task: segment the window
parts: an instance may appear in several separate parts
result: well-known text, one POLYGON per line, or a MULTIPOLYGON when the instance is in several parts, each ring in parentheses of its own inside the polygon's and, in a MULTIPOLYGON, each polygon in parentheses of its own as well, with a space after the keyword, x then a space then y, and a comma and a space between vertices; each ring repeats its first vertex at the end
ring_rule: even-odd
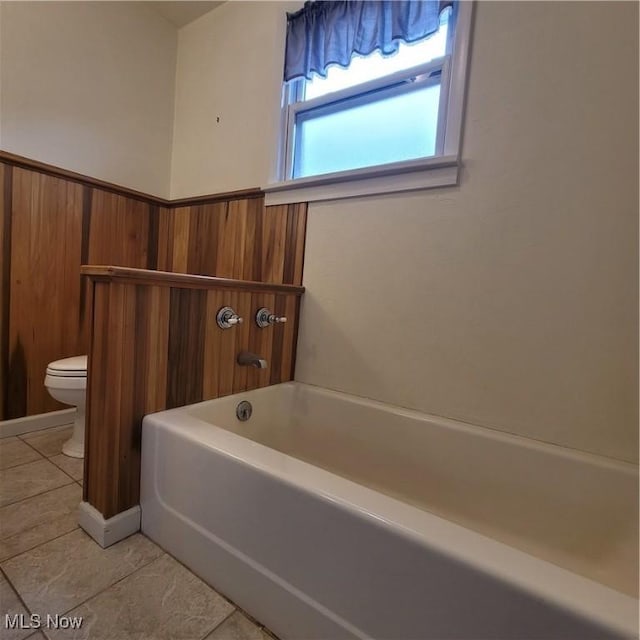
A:
MULTIPOLYGON (((446 164, 455 169, 434 182, 432 177, 423 181, 425 187, 457 183, 457 164, 471 7, 469 2, 455 2, 440 12, 431 34, 412 43, 400 42, 395 53, 384 57, 378 48, 368 55, 353 54, 346 68, 336 65, 327 66, 324 78, 316 72, 285 82, 283 93, 282 133, 279 177, 280 183, 266 188, 267 193, 281 191, 300 185, 343 183, 382 175, 403 174, 406 178, 396 181, 396 188, 387 177, 383 191, 400 190, 409 173, 425 173, 426 167, 442 169, 446 164)), ((414 174, 408 188, 418 188, 414 174)), ((351 195, 368 192, 361 184, 359 192, 351 195)), ((327 197, 336 197, 333 189, 327 197)))
POLYGON ((311 80, 300 79, 295 90, 299 97, 290 107, 289 113, 292 129, 288 153, 290 165, 288 172, 292 179, 433 156, 442 150, 442 140, 437 140, 439 110, 443 69, 448 51, 447 32, 452 8, 447 8, 442 14, 439 31, 416 44, 401 43, 396 54, 385 58, 378 50, 365 57, 355 55, 347 69, 331 66, 325 79, 317 75, 311 80))

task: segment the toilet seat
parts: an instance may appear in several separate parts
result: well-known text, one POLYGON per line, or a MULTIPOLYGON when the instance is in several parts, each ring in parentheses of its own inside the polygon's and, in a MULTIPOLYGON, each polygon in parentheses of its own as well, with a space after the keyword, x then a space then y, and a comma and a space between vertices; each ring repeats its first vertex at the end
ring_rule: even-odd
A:
POLYGON ((76 458, 84 458, 85 409, 87 378, 87 355, 66 358, 52 362, 47 366, 44 384, 52 398, 64 404, 75 407, 74 425, 72 437, 62 445, 62 453, 68 456, 76 458))
POLYGON ((46 376, 65 378, 86 378, 87 374, 87 355, 61 359, 50 363, 46 370, 46 376))

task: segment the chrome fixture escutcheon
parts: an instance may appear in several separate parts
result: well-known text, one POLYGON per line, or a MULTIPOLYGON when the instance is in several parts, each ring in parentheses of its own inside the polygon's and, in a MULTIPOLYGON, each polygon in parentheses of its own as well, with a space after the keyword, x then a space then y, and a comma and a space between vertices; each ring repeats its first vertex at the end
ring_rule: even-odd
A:
POLYGON ((257 326, 261 328, 265 328, 271 325, 279 323, 283 323, 287 322, 287 318, 283 316, 278 317, 274 314, 267 308, 263 307, 258 310, 256 314, 255 319, 257 326))
POLYGON ((216 319, 218 326, 222 329, 228 329, 233 326, 238 325, 243 323, 243 319, 235 313, 235 312, 232 308, 227 306, 220 309, 217 314, 216 319))

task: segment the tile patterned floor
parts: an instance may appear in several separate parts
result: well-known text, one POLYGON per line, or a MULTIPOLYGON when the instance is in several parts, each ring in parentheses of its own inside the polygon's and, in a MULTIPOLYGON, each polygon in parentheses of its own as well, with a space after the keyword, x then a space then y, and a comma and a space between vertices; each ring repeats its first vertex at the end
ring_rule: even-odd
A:
POLYGON ((142 534, 136 534, 106 549, 101 548, 77 526, 77 508, 81 498, 83 462, 62 455, 61 446, 71 436, 71 426, 64 426, 0 440, 0 640, 273 640, 273 636, 142 534), (80 628, 46 627, 45 622, 61 615, 66 621, 83 618, 80 628), (40 616, 43 627, 8 628, 6 613, 11 621, 21 614, 24 626, 28 626, 32 616, 40 616))

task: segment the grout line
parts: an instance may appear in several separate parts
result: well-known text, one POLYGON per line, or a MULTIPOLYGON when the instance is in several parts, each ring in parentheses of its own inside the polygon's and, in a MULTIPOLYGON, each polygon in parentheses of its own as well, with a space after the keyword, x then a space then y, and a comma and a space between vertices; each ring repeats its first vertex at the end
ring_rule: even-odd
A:
POLYGON ((26 462, 23 462, 6 467, 0 469, 2 472, 18 468, 18 467, 36 462, 41 462, 39 461, 44 460, 48 459, 42 456, 41 455, 40 459, 30 460, 26 462))
POLYGON ((216 629, 234 613, 239 610, 242 614, 246 613, 229 598, 213 587, 181 561, 170 553, 163 547, 150 538, 140 529, 140 534, 157 546, 162 549, 163 553, 172 559, 192 575, 202 582, 207 588, 211 590, 225 601, 229 603, 233 608, 229 614, 224 619, 205 634, 202 640, 216 629))
POLYGON ((150 538, 140 529, 140 534, 149 540, 154 544, 163 550, 163 552, 188 571, 209 588, 238 610, 240 608, 232 600, 223 594, 213 587, 208 583, 200 576, 191 569, 179 559, 173 555, 163 547, 150 538))
MULTIPOLYGON (((26 440, 19 439, 26 444, 40 456, 40 459, 24 463, 10 467, 1 471, 5 471, 9 469, 14 469, 20 466, 24 466, 26 464, 31 464, 45 460, 61 471, 73 482, 79 484, 79 482, 68 473, 61 467, 50 459, 58 455, 62 455, 62 451, 61 451, 50 456, 46 456, 39 451, 32 445, 26 440)), ((46 490, 25 498, 3 505, 1 508, 10 504, 15 504, 24 500, 34 497, 63 486, 67 486, 72 483, 66 483, 55 488, 46 490)), ((61 427, 52 427, 55 429, 59 429, 61 427)), ((40 433, 38 432, 31 432, 34 433, 40 433)), ((48 429, 42 430, 47 431, 48 429)))
POLYGON ((45 434, 50 433, 62 431, 63 429, 67 429, 74 426, 74 422, 62 425, 59 425, 25 433, 13 436, 18 438, 22 441, 28 443, 29 440, 35 439, 45 434))
MULTIPOLYGON (((232 616, 239 610, 234 608, 217 624, 211 629, 204 634, 199 640, 204 640, 212 633, 222 625, 232 616)), ((205 584, 210 588, 212 588, 206 582, 205 584)), ((214 591, 219 595, 221 595, 215 589, 214 591)))
POLYGON ((33 613, 30 608, 29 608, 24 600, 18 590, 10 579, 7 573, 0 566, 0 573, 7 581, 11 588, 17 596, 20 602, 24 607, 29 614, 33 613))
MULTIPOLYGON (((133 571, 123 576, 111 584, 93 594, 59 615, 67 615, 121 582, 133 576, 144 568, 166 556, 170 557, 192 574, 196 576, 201 582, 233 607, 228 614, 202 636, 202 640, 217 629, 238 611, 253 624, 272 638, 277 639, 271 631, 228 598, 199 577, 188 567, 168 553, 162 547, 151 540, 144 533, 138 533, 163 551, 160 555, 138 567, 133 571)), ((80 527, 76 526, 75 528, 13 555, 2 560, 2 563, 6 562, 65 536, 73 533, 80 527)), ((71 482, 33 495, 8 504, 15 504, 58 489, 73 483, 80 485, 80 482, 75 480, 63 469, 54 463, 52 464, 70 478, 71 482)), ((32 613, 19 592, 2 567, 0 562, 0 572, 5 578, 28 613, 32 613)), ((49 460, 27 442, 29 446, 45 459, 49 460)), ((16 535, 19 535, 27 532, 20 532, 16 535)), ((45 631, 45 637, 49 638, 45 631)))
MULTIPOLYGON (((108 586, 91 595, 81 602, 76 604, 71 609, 60 612, 57 614, 61 616, 66 616, 75 610, 112 587, 133 575, 137 572, 146 567, 157 560, 161 559, 167 553, 163 552, 161 555, 142 565, 130 573, 117 580, 108 586)), ((18 591, 0 566, 0 571, 5 577, 29 613, 32 613, 20 595, 18 591)), ((42 627, 39 631, 43 633, 48 640, 50 637, 42 627)), ((76 531, 74 530, 63 535, 53 539, 56 539, 62 537, 76 531)), ((96 541, 91 540, 96 544, 96 541)))
POLYGON ((50 461, 50 462, 64 473, 75 482, 79 482, 74 477, 63 468, 51 459, 54 457, 58 455, 65 455, 60 452, 60 454, 55 454, 49 458, 46 459, 50 461))
POLYGON ((208 632, 210 634, 221 625, 236 612, 238 612, 247 618, 254 625, 264 631, 274 640, 280 640, 276 635, 263 624, 232 600, 224 594, 212 586, 181 561, 154 541, 149 538, 140 530, 141 535, 142 535, 161 548, 165 553, 202 582, 210 589, 234 607, 234 608, 221 622, 208 632))
MULTIPOLYGON (((37 544, 32 547, 23 550, 11 556, 6 557, 0 561, 0 569, 2 568, 2 564, 19 556, 26 553, 30 552, 39 547, 49 543, 73 532, 80 527, 77 523, 74 528, 37 544)), ((33 526, 29 529, 19 532, 14 535, 21 535, 30 531, 40 525, 33 526)), ((46 522, 41 524, 47 524, 46 522)))
MULTIPOLYGON (((120 578, 111 584, 88 597, 80 603, 76 604, 71 608, 60 613, 59 616, 66 616, 78 608, 123 581, 154 562, 161 559, 167 553, 163 552, 162 554, 139 567, 130 573, 120 578)), ((97 545, 98 543, 91 539, 92 542, 97 545)), ((82 531, 87 535, 86 532, 82 531)), ((122 539, 126 540, 127 538, 122 539)))
MULTIPOLYGON (((21 438, 19 439, 33 450, 37 452, 41 457, 48 460, 50 456, 47 456, 34 447, 28 440, 25 440, 21 438)), ((58 454, 53 454, 56 455, 58 454)))
POLYGON ((7 506, 14 505, 24 501, 44 494, 57 489, 68 486, 76 482, 71 478, 70 481, 60 485, 46 489, 35 494, 1 505, 0 508, 1 509, 7 506))
POLYGON ((30 464, 39 461, 49 459, 31 445, 17 436, 7 436, 10 437, 16 437, 19 441, 24 443, 32 450, 36 452, 40 459, 33 460, 8 467, 1 470, 5 471, 9 469, 13 469, 26 464, 30 464))

